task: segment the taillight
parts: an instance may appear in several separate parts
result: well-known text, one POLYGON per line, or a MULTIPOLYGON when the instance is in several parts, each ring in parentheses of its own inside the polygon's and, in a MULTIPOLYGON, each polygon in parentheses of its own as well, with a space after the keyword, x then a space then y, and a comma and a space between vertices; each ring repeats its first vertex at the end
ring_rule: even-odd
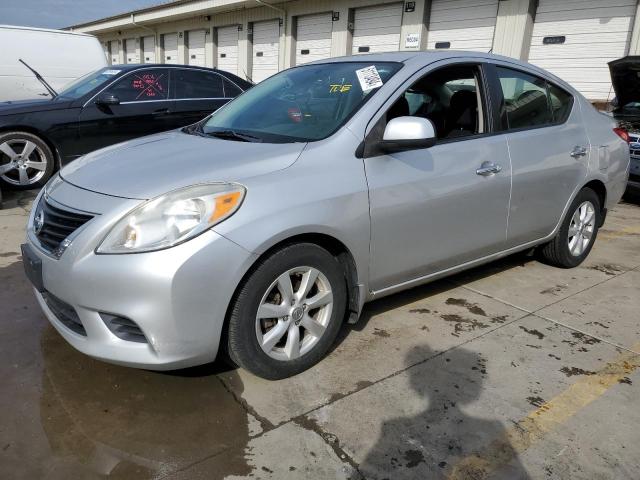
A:
POLYGON ((628 132, 626 129, 619 127, 615 127, 617 128, 613 128, 613 130, 619 137, 625 141, 625 142, 630 143, 631 140, 628 132))

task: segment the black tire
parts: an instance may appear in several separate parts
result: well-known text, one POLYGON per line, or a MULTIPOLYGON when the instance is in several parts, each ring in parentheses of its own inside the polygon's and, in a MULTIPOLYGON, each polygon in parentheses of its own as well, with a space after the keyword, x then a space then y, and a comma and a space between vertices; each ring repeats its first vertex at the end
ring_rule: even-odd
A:
MULTIPOLYGON (((274 380, 293 376, 311 367, 323 358, 334 342, 344 320, 347 301, 347 287, 345 274, 338 260, 326 250, 314 244, 303 243, 287 246, 262 259, 239 288, 230 309, 226 339, 226 353, 232 362, 262 378, 274 380), (329 282, 333 299, 333 303, 330 316, 324 332, 310 350, 297 358, 288 360, 279 360, 271 357, 261 348, 256 331, 256 316, 263 297, 273 282, 285 272, 302 266, 315 268, 321 272, 329 282)), ((307 334, 303 328, 302 339, 307 334)))
POLYGON ((572 268, 581 264, 586 258, 594 245, 602 218, 602 212, 599 198, 597 194, 589 188, 583 188, 578 194, 570 206, 557 234, 553 240, 541 247, 540 251, 541 259, 544 263, 563 268, 572 268), (578 255, 572 254, 569 247, 569 229, 572 222, 572 218, 576 210, 585 202, 589 202, 593 205, 595 212, 593 231, 590 241, 582 253, 578 255))
MULTIPOLYGON (((55 171, 55 158, 50 148, 44 141, 34 134, 22 131, 0 132, 0 146, 6 143, 18 145, 22 142, 32 142, 37 147, 30 156, 30 159, 36 159, 40 162, 45 162, 44 170, 27 169, 28 177, 33 177, 34 181, 26 184, 20 184, 19 169, 13 169, 0 176, 0 183, 10 189, 21 190, 37 188, 43 187, 55 171), (42 175, 38 174, 42 171, 42 175)), ((7 154, 0 151, 0 168, 12 161, 7 154)), ((15 153, 22 153, 20 151, 15 153)))

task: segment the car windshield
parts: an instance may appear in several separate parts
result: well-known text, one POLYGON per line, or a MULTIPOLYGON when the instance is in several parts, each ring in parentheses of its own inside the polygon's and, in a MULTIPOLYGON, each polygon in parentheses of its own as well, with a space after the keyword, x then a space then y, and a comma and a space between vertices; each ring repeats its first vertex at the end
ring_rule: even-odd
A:
POLYGON ((59 97, 63 97, 67 99, 77 99, 96 88, 102 85, 108 81, 115 78, 122 70, 116 68, 108 67, 106 68, 102 68, 77 79, 66 85, 59 94, 59 97))
POLYGON ((315 141, 328 137, 350 118, 402 65, 394 62, 340 62, 301 66, 284 71, 258 84, 213 114, 200 128, 200 133, 229 139, 278 143, 315 141))

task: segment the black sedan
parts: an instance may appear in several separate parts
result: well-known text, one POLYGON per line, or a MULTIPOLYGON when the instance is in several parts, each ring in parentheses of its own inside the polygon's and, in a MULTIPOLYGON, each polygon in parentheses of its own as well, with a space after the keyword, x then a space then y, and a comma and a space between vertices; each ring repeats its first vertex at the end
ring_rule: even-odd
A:
POLYGON ((42 186, 55 171, 66 163, 93 150, 137 137, 185 126, 202 119, 250 87, 250 83, 228 72, 198 67, 147 64, 143 65, 121 65, 103 68, 77 80, 58 93, 52 91, 52 98, 0 103, 0 182, 15 188, 29 188, 42 186))

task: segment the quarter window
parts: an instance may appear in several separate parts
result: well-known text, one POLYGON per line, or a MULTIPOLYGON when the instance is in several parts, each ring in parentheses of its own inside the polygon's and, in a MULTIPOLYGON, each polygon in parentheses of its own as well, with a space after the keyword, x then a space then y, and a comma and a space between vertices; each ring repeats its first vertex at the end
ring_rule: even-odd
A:
POLYGON ((176 70, 172 71, 173 83, 175 86, 175 99, 224 98, 223 80, 221 76, 215 73, 196 70, 176 70))
POLYGON ((496 67, 503 94, 504 100, 502 107, 501 117, 503 121, 503 128, 515 129, 547 125, 553 123, 553 117, 547 94, 547 83, 544 79, 522 72, 506 68, 496 67))
POLYGON ((146 70, 135 71, 125 76, 106 92, 115 96, 122 102, 161 100, 166 100, 168 96, 168 73, 166 69, 144 69, 146 70))

